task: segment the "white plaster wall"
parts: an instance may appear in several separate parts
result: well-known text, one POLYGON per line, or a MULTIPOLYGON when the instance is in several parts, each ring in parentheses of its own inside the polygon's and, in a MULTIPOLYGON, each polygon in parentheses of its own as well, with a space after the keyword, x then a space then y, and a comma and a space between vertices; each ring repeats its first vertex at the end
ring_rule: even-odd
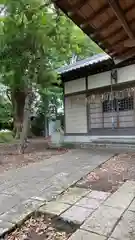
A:
POLYGON ((127 66, 126 66, 118 69, 118 83, 121 83, 135 80, 135 64, 127 66))
POLYGON ((80 94, 82 95, 70 96, 65 98, 65 113, 66 133, 86 133, 87 131, 87 125, 86 108, 86 98, 85 94, 80 94))
MULTIPOLYGON (((107 86, 109 86, 111 83, 111 71, 107 71, 107 72, 100 73, 93 75, 92 75, 88 77, 88 89, 93 89, 102 87, 107 86)), ((118 83, 121 83, 135 80, 135 64, 134 64, 127 66, 117 69, 118 71, 118 83)), ((73 93, 86 90, 86 87, 85 78, 81 78, 71 81, 65 82, 65 94, 73 93)))
POLYGON ((77 92, 86 90, 86 85, 85 78, 81 78, 76 80, 65 82, 65 86, 64 84, 65 88, 65 94, 67 94, 77 92))
POLYGON ((112 72, 109 71, 105 72, 89 76, 88 79, 88 89, 93 89, 105 86, 109 86, 111 83, 110 77, 111 73, 112 72))

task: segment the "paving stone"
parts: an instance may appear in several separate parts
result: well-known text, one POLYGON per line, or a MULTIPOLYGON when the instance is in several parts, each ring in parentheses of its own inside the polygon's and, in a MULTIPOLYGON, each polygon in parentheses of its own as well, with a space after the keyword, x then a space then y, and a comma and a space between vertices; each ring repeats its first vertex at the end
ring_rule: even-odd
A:
POLYGON ((135 211, 135 198, 129 207, 128 210, 133 211, 135 211))
POLYGON ((104 204, 108 206, 114 207, 121 208, 125 209, 128 208, 129 205, 135 196, 135 182, 132 181, 128 181, 122 185, 119 189, 106 200, 104 204))
POLYGON ((23 199, 17 195, 12 196, 10 195, 4 194, 0 194, 0 214, 4 214, 2 213, 6 212, 16 205, 20 203, 23 199))
POLYGON ((91 191, 86 189, 80 188, 75 187, 73 188, 69 188, 67 192, 65 192, 61 197, 60 195, 59 201, 62 202, 70 204, 74 204, 76 202, 84 196, 90 192, 91 191))
POLYGON ((87 209, 82 207, 76 206, 74 206, 72 207, 63 213, 61 216, 64 220, 70 222, 74 222, 76 224, 82 224, 90 215, 93 211, 93 209, 87 209))
POLYGON ((30 214, 44 204, 42 201, 29 199, 25 201, 16 206, 7 212, 2 215, 0 215, 0 219, 3 221, 13 223, 19 224, 30 214))
POLYGON ((102 206, 95 211, 86 221, 82 226, 81 228, 85 230, 91 231, 95 233, 103 235, 108 236, 108 234, 110 234, 114 226, 118 220, 121 216, 124 210, 122 208, 118 209, 119 208, 114 208, 102 205, 102 206))
MULTIPOLYGON (((4 234, 14 227, 15 225, 8 222, 3 222, 5 221, 0 220, 0 236, 4 234)), ((1 239, 1 238, 0 237, 0 239, 1 239)))
POLYGON ((110 193, 101 191, 91 191, 87 196, 88 198, 92 198, 102 200, 106 200, 110 195, 110 193))
POLYGON ((102 204, 103 200, 99 200, 91 198, 83 197, 85 198, 83 198, 78 202, 74 205, 79 206, 90 209, 96 209, 102 204))
POLYGON ((106 237, 92 233, 85 231, 81 230, 77 230, 69 239, 70 240, 106 240, 106 237))
MULTIPOLYGON (((0 174, 0 216, 2 213, 5 217, 6 213, 8 213, 10 217, 9 211, 17 206, 21 209, 20 204, 26 199, 32 198, 36 200, 50 200, 59 194, 81 178, 87 173, 95 168, 100 164, 104 162, 112 156, 113 156, 114 152, 109 150, 99 151, 90 149, 84 150, 76 149, 78 150, 71 150, 67 153, 60 156, 54 156, 47 160, 39 162, 22 167, 18 169, 13 169, 0 174)), ((15 223, 18 219, 18 214, 16 215, 16 210, 14 213, 14 217, 16 216, 15 223)), ((79 198, 76 198, 77 200, 84 195, 79 192, 79 198)), ((21 212, 20 216, 23 214, 21 212)), ((73 202, 75 201, 73 198, 73 202)))
MULTIPOLYGON (((118 239, 110 238, 107 240, 116 240, 118 239)), ((121 240, 122 240, 122 239, 121 238, 121 240)))
POLYGON ((135 212, 127 211, 126 211, 123 216, 122 218, 116 227, 111 236, 112 237, 118 240, 134 240, 135 238, 135 212))
POLYGON ((61 203, 57 201, 51 201, 53 202, 49 202, 45 205, 44 205, 41 207, 39 209, 40 212, 47 213, 55 215, 59 215, 65 211, 70 208, 70 205, 63 203, 61 203))

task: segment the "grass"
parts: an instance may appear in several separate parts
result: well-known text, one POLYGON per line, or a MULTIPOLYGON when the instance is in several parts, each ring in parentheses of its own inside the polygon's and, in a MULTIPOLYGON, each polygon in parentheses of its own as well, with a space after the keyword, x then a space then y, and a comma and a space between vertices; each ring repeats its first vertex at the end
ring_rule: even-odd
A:
POLYGON ((0 143, 10 143, 14 141, 13 135, 11 131, 7 131, 3 132, 5 131, 0 131, 0 143))

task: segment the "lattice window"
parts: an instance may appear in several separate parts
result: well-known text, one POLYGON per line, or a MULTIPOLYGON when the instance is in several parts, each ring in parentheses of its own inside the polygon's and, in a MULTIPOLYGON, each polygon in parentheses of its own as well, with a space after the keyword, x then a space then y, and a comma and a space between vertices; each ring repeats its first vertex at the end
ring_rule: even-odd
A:
POLYGON ((103 102, 103 112, 108 112, 115 111, 119 110, 117 111, 124 111, 133 110, 134 106, 133 99, 132 95, 131 97, 127 97, 122 99, 106 100, 103 102))
POLYGON ((133 97, 129 97, 119 100, 118 101, 118 107, 119 111, 122 111, 133 110, 133 105, 134 107, 133 101, 133 97))
POLYGON ((118 100, 115 99, 113 100, 105 100, 103 103, 103 112, 110 112, 118 110, 117 109, 117 102, 116 101, 118 100))

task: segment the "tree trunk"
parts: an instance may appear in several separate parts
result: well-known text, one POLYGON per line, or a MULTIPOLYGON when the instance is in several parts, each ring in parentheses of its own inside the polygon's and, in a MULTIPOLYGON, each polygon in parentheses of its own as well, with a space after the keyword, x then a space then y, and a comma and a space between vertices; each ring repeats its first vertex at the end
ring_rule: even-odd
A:
POLYGON ((21 135, 20 139, 20 143, 19 148, 18 150, 19 154, 23 154, 25 149, 27 146, 27 139, 30 123, 30 117, 31 109, 32 99, 33 93, 31 92, 29 93, 28 93, 26 98, 25 101, 24 112, 23 123, 21 135))
POLYGON ((14 131, 14 136, 16 139, 20 139, 20 134, 22 130, 23 118, 24 111, 24 107, 25 103, 26 95, 25 91, 24 91, 17 89, 13 91, 12 90, 11 97, 13 108, 13 114, 14 122, 14 126, 13 133, 14 131))

